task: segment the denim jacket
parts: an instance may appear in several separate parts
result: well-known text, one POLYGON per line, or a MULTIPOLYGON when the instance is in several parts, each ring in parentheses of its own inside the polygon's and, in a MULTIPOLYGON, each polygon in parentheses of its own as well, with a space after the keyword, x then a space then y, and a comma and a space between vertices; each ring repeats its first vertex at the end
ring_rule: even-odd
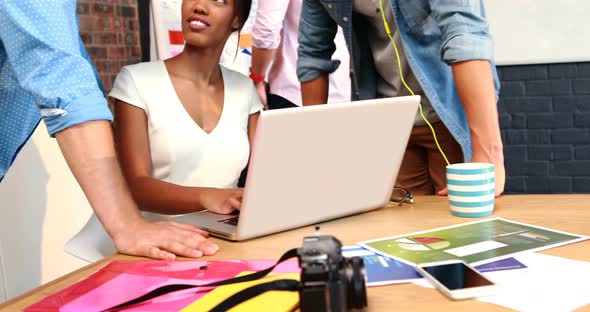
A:
MULTIPOLYGON (((391 0, 393 13, 408 62, 421 86, 436 112, 462 148, 465 161, 471 160, 471 141, 470 132, 463 107, 457 93, 450 64, 468 60, 490 60, 497 94, 499 90, 499 83, 493 59, 493 44, 485 14, 482 0, 391 0)), ((352 100, 359 100, 376 98, 377 75, 366 35, 369 25, 364 17, 353 12, 353 0, 303 0, 299 34, 298 64, 297 69, 299 80, 305 82, 316 78, 323 72, 333 72, 339 65, 339 61, 330 59, 335 49, 333 39, 338 26, 342 26, 351 58, 352 100)), ((395 66, 394 59, 391 66, 395 66)))

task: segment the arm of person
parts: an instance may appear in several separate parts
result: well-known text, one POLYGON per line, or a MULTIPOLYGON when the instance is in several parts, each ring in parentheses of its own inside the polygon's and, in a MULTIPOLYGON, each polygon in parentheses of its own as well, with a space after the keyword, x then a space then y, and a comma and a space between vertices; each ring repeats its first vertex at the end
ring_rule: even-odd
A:
POLYGON ((90 63, 81 54, 81 46, 76 26, 75 14, 76 4, 74 0, 45 3, 41 5, 35 1, 26 3, 19 1, 0 1, 0 38, 21 87, 34 97, 49 131, 50 135, 54 135, 71 170, 105 229, 113 239, 117 250, 122 253, 161 259, 172 259, 177 255, 197 257, 203 254, 198 248, 207 234, 193 227, 170 223, 149 223, 141 218, 124 182, 115 154, 111 128, 108 121, 113 120, 103 95, 99 89, 90 63))
POLYGON ((337 32, 338 26, 318 0, 303 0, 299 28, 299 34, 298 38, 299 42, 298 52, 297 71, 298 78, 301 84, 302 102, 304 106, 311 105, 324 104, 328 102, 329 84, 328 75, 336 70, 341 63, 336 60, 330 60, 336 48, 334 41, 337 32))
MULTIPOLYGON (((285 18, 290 0, 259 0, 256 15, 256 21, 252 30, 252 60, 251 73, 256 76, 262 77, 266 75, 271 64, 274 61, 277 49, 280 45, 281 39, 280 33, 283 27, 283 21, 285 18)), ((265 82, 255 82, 255 87, 266 110, 268 108, 265 82)))
POLYGON ((257 113, 251 114, 248 119, 248 133, 249 143, 251 148, 250 151, 250 155, 252 155, 253 151, 254 138, 255 136, 256 128, 260 113, 258 111, 257 113))
MULTIPOLYGON (((266 76, 268 68, 273 61, 276 53, 276 49, 264 49, 252 47, 252 60, 251 73, 256 76, 261 77, 266 76)), ((264 107, 264 109, 269 109, 267 96, 266 85, 266 81, 255 81, 254 85, 264 107)))
POLYGON ((301 86, 302 100, 303 106, 326 104, 328 100, 329 90, 329 75, 326 73, 321 73, 318 77, 312 80, 304 82, 301 82, 301 86))
POLYGON ((252 113, 249 117, 248 122, 248 135, 250 146, 252 147, 254 142, 254 138, 256 130, 256 128, 260 113, 258 112, 253 114, 252 113))
POLYGON ((485 162, 494 164, 495 168, 495 193, 497 197, 503 192, 505 183, 505 172, 503 150, 503 146, 501 138, 498 114, 496 103, 496 97, 490 63, 484 60, 473 60, 471 61, 458 62, 452 64, 452 69, 457 90, 465 111, 469 126, 471 135, 472 147, 472 157, 471 162, 485 162))
POLYGON ((197 257, 214 254, 218 249, 216 245, 206 240, 208 233, 192 226, 169 222, 150 223, 144 220, 138 212, 135 204, 130 195, 126 184, 120 170, 114 147, 111 125, 106 121, 90 121, 77 124, 56 133, 56 137, 65 159, 101 222, 113 240, 118 251, 126 254, 144 256, 159 259, 174 259, 176 255, 191 257, 197 257))
POLYGON ((263 106, 259 98, 258 97, 256 92, 252 91, 250 103, 248 122, 248 127, 247 125, 248 133, 248 138, 250 146, 250 157, 254 149, 253 145, 256 131, 257 127, 257 123, 263 106))
POLYGON ((200 187, 187 187, 163 181, 152 177, 152 168, 149 145, 147 119, 145 111, 128 103, 118 100, 115 102, 116 120, 116 134, 117 148, 124 174, 135 200, 143 210, 165 214, 183 214, 206 209, 216 213, 228 214, 240 208, 242 189, 224 189, 200 187))
MULTIPOLYGON (((465 111, 472 139, 472 162, 487 162, 495 165, 496 175, 496 197, 504 191, 505 175, 503 152, 503 146, 500 133, 495 90, 491 63, 493 59, 493 44, 487 21, 483 16, 482 2, 478 0, 454 0, 448 1, 430 0, 430 4, 434 16, 442 32, 443 40, 441 51, 441 59, 451 66, 458 93, 465 111)), ((439 194, 447 194, 445 189, 439 194)))

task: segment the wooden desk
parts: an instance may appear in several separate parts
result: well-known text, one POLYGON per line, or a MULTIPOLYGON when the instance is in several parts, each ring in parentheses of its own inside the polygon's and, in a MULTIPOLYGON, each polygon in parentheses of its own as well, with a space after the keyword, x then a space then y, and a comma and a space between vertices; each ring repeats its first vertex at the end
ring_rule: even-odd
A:
MULTIPOLYGON (((416 197, 416 203, 412 206, 406 204, 402 206, 390 205, 386 208, 346 218, 335 220, 321 225, 321 233, 335 235, 345 246, 359 241, 412 232, 467 222, 474 220, 455 217, 450 214, 446 197, 416 197)), ((590 235, 590 195, 509 195, 497 199, 495 216, 517 221, 583 235, 590 235)), ((368 288, 369 311, 441 310, 468 311, 507 310, 500 307, 474 300, 457 302, 451 301, 435 290, 424 288, 411 284, 374 287, 368 288)), ((203 259, 276 259, 287 250, 301 245, 303 236, 313 234, 313 225, 303 228, 239 243, 235 243, 214 239, 222 249, 213 257, 203 259)), ((18 311, 43 298, 58 291, 92 273, 111 260, 131 260, 140 258, 121 255, 114 255, 69 274, 1 305, 0 311, 18 311)), ((549 250, 541 253, 590 262, 590 240, 549 250)), ((590 304, 581 310, 590 311, 590 304)))

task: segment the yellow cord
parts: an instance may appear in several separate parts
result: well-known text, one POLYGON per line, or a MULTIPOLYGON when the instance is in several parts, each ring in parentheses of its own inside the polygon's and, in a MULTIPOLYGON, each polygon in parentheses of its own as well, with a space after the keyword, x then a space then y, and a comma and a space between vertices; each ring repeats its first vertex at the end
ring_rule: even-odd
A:
MULTIPOLYGON (((402 70, 401 62, 399 53, 397 47, 391 34, 391 32, 384 13, 383 6, 383 1, 379 0, 380 10, 382 17, 385 30, 394 48, 397 60, 398 68, 402 84, 403 84, 405 88, 409 91, 411 95, 415 95, 411 88, 406 84, 402 70)), ((429 127, 431 129, 435 143, 439 151, 443 157, 447 165, 451 165, 450 164, 437 139, 437 137, 434 129, 430 122, 428 121, 423 112, 422 106, 419 102, 419 108, 420 114, 423 119, 429 127)))

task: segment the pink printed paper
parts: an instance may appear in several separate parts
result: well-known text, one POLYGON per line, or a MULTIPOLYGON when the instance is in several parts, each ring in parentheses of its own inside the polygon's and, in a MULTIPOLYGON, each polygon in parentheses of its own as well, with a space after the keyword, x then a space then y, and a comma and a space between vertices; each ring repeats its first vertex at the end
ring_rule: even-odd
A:
MULTIPOLYGON (((204 284, 233 277, 243 271, 259 271, 274 265, 276 261, 263 260, 261 261, 113 261, 95 273, 80 281, 28 307, 24 311, 28 312, 47 311, 74 311, 78 312, 89 311, 100 311, 143 295, 159 287, 171 284, 204 284)), ((205 295, 211 288, 196 288, 170 293, 124 310, 126 311, 178 311, 205 295)), ((297 261, 293 260, 282 263, 276 267, 273 272, 296 273, 300 270, 297 261)))

